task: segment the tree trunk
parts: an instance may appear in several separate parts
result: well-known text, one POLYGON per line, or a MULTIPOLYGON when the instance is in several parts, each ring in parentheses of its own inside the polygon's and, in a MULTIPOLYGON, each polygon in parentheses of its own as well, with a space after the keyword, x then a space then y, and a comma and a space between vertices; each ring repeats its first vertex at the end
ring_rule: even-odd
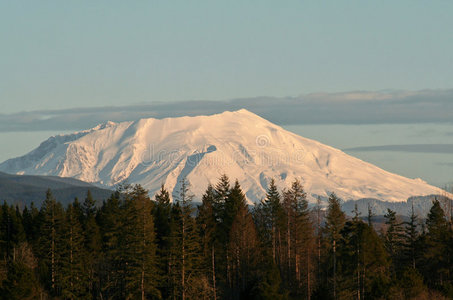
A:
POLYGON ((334 259, 333 268, 333 294, 335 300, 336 298, 336 242, 334 238, 333 243, 333 261, 334 259))
POLYGON ((185 300, 185 224, 184 215, 182 218, 182 267, 181 274, 182 292, 182 300, 185 300))
POLYGON ((301 278, 300 278, 299 261, 299 254, 295 254, 295 270, 296 274, 297 286, 301 285, 300 284, 301 278))
POLYGON ((142 255, 142 263, 141 282, 141 299, 144 300, 145 298, 145 259, 146 239, 146 235, 145 230, 146 226, 145 222, 146 218, 145 209, 145 202, 144 204, 145 199, 143 197, 142 202, 142 232, 142 248, 143 246, 142 255))
POLYGON ((283 256, 282 241, 281 232, 282 231, 278 230, 278 257, 279 259, 278 266, 281 273, 282 275, 283 273, 283 256))
POLYGON ((213 284, 214 296, 214 300, 218 299, 217 298, 216 287, 216 283, 215 266, 215 248, 213 243, 212 245, 211 253, 212 263, 212 278, 213 284))
POLYGON ((307 267, 306 265, 307 271, 307 299, 310 300, 311 298, 311 288, 310 265, 310 251, 307 247, 307 267))
POLYGON ((290 209, 288 206, 287 219, 287 277, 288 281, 291 276, 290 277, 291 261, 291 243, 290 224, 290 216, 289 209, 290 209))
POLYGON ((364 265, 362 275, 362 300, 365 299, 365 290, 366 274, 366 268, 364 263, 364 265))
POLYGON ((275 264, 276 260, 276 238, 275 221, 273 221, 272 228, 272 240, 273 256, 273 261, 275 264))
POLYGON ((321 210, 320 205, 320 200, 318 197, 317 221, 317 235, 318 243, 317 247, 318 261, 318 277, 320 277, 321 263, 321 232, 320 210, 321 210))
POLYGON ((71 292, 73 289, 73 269, 72 271, 73 265, 73 235, 72 218, 72 213, 70 217, 71 218, 70 231, 70 282, 71 292))
POLYGON ((53 291, 55 291, 55 279, 56 275, 55 264, 55 235, 56 237, 55 228, 55 222, 54 209, 55 209, 53 206, 52 216, 51 240, 51 286, 53 291))
POLYGON ((360 277, 360 250, 358 242, 357 243, 357 299, 360 300, 361 298, 360 277))

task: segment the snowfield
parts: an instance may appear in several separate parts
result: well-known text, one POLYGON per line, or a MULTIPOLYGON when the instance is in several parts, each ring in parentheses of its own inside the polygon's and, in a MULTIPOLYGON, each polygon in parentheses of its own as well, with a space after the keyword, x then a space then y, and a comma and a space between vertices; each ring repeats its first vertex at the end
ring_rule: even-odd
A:
POLYGON ((227 174, 231 180, 238 179, 250 202, 256 202, 264 197, 268 182, 273 177, 280 188, 288 187, 295 178, 301 179, 310 201, 315 201, 317 196, 326 197, 333 191, 344 200, 371 198, 393 202, 404 201, 411 196, 422 196, 434 194, 446 194, 440 189, 430 185, 420 179, 409 179, 383 170, 371 164, 350 156, 339 150, 292 133, 244 109, 238 111, 221 113, 216 115, 159 119, 152 118, 120 123, 108 122, 87 130, 65 135, 54 136, 43 142, 40 146, 24 156, 8 160, 0 164, 0 171, 15 174, 48 175, 74 178, 103 186, 113 186, 126 180, 130 183, 139 183, 154 195, 162 183, 175 194, 182 178, 186 177, 191 184, 191 190, 199 200, 209 183, 215 184, 222 174, 227 174))

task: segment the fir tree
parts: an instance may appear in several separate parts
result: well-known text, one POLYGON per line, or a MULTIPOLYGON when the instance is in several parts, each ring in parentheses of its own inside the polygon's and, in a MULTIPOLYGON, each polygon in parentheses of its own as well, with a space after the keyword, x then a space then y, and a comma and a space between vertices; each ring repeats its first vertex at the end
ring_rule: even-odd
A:
POLYGON ((264 268, 265 270, 264 275, 259 281, 253 292, 251 299, 284 300, 288 299, 288 293, 282 289, 282 281, 278 267, 273 263, 269 265, 265 265, 264 268))
POLYGON ((32 269, 27 266, 23 263, 19 262, 12 262, 8 265, 6 279, 1 283, 0 288, 0 299, 9 300, 16 300, 39 299, 43 294, 39 286, 39 282, 38 282, 32 269))
POLYGON ((367 217, 368 225, 371 227, 373 227, 372 223, 373 221, 374 214, 370 203, 369 201, 367 205, 368 211, 367 217))
POLYGON ((81 299, 79 298, 89 299, 90 297, 89 291, 86 288, 90 279, 85 272, 84 258, 86 254, 83 244, 84 240, 82 229, 78 216, 72 204, 70 204, 67 208, 63 225, 62 241, 61 242, 63 246, 61 256, 59 263, 59 268, 61 271, 61 295, 66 299, 81 299))
MULTIPOLYGON (((256 269, 258 244, 256 232, 252 217, 248 210, 245 196, 237 179, 234 186, 231 190, 225 204, 226 209, 229 209, 236 214, 231 222, 230 229, 227 256, 227 282, 230 289, 229 296, 235 299, 239 299, 240 295, 245 293, 250 287, 253 275, 256 269)), ((231 214, 227 214, 228 218, 226 220, 231 217, 231 214)))
POLYGON ((200 246, 203 254, 202 259, 200 262, 200 269, 206 274, 210 274, 209 278, 207 287, 211 289, 212 293, 212 298, 217 299, 216 274, 216 266, 215 262, 216 254, 215 248, 216 238, 215 233, 217 224, 214 210, 215 192, 213 186, 209 185, 202 197, 202 203, 198 208, 198 212, 196 220, 200 236, 200 246))
POLYGON ((218 182, 214 187, 214 198, 213 207, 216 224, 215 233, 215 257, 216 279, 216 285, 218 287, 219 292, 226 292, 230 285, 228 279, 230 276, 230 272, 228 264, 229 259, 226 245, 228 245, 229 235, 231 228, 232 218, 234 218, 233 212, 228 212, 227 203, 229 201, 231 189, 228 176, 224 174, 221 177, 218 182))
POLYGON ((129 245, 132 250, 130 254, 126 251, 126 257, 131 263, 129 265, 135 267, 126 273, 134 274, 126 285, 126 289, 128 289, 128 295, 135 299, 138 296, 143 300, 150 297, 159 298, 160 294, 157 288, 157 263, 154 224, 152 213, 152 203, 148 195, 148 191, 144 190, 140 185, 135 185, 132 190, 125 204, 126 208, 125 214, 128 221, 126 223, 131 227, 128 229, 136 229, 132 233, 131 240, 136 242, 129 245), (137 289, 140 293, 135 293, 137 289))
POLYGON ((157 254, 159 257, 159 274, 161 275, 159 279, 159 285, 163 298, 169 298, 173 289, 170 283, 171 265, 170 261, 172 241, 170 237, 172 228, 172 206, 171 206, 169 193, 166 189, 164 185, 162 185, 160 191, 155 196, 155 203, 153 209, 153 215, 155 226, 157 249, 157 254))
POLYGON ((404 266, 413 268, 414 270, 416 267, 416 263, 418 259, 418 240, 419 236, 418 225, 418 219, 416 214, 415 214, 413 205, 412 203, 411 213, 410 217, 408 221, 404 223, 405 228, 404 229, 402 256, 404 266))
POLYGON ((446 220, 444 212, 438 200, 434 200, 426 220, 426 225, 428 232, 426 236, 426 249, 424 252, 424 261, 423 268, 425 273, 425 277, 432 286, 442 286, 448 279, 448 250, 447 245, 451 235, 448 229, 448 224, 446 220))
POLYGON ((41 272, 41 277, 47 285, 47 287, 52 295, 59 295, 61 291, 60 272, 59 268, 63 244, 62 243, 62 233, 63 209, 60 203, 56 201, 49 188, 46 194, 46 198, 41 208, 40 213, 42 220, 40 231, 41 235, 39 239, 39 253, 38 258, 41 264, 40 264, 39 268, 41 272))
POLYGON ((312 260, 314 236, 313 227, 309 218, 308 204, 306 199, 306 195, 300 182, 296 179, 292 184, 291 189, 284 192, 283 201, 283 206, 285 210, 286 220, 286 273, 286 279, 293 296, 303 296, 310 300, 311 290, 311 285, 313 280, 312 271, 312 260))
POLYGON ((406 268, 402 273, 401 278, 399 278, 397 286, 398 290, 403 294, 402 296, 406 299, 416 299, 421 296, 425 294, 427 289, 423 281, 423 277, 416 269, 412 268, 406 268))
POLYGON ((101 230, 102 244, 102 251, 103 255, 100 264, 100 294, 103 299, 118 299, 122 293, 123 287, 121 284, 121 274, 122 262, 120 248, 123 242, 121 239, 121 231, 123 224, 121 216, 122 212, 121 209, 120 192, 116 191, 111 197, 104 202, 100 210, 98 217, 101 230))
POLYGON ((16 212, 16 209, 4 202, 1 208, 0 241, 0 253, 2 253, 6 261, 14 261, 16 254, 16 250, 20 244, 25 242, 26 238, 25 231, 23 227, 22 215, 16 212))
POLYGON ((384 236, 385 242, 385 246, 388 252, 393 264, 392 272, 394 275, 397 268, 398 270, 401 264, 400 259, 401 261, 401 255, 403 244, 403 234, 404 232, 403 223, 397 219, 396 212, 391 210, 392 209, 387 209, 387 214, 383 217, 385 217, 387 228, 386 232, 384 236))
MULTIPOLYGON (((181 186, 177 200, 180 206, 181 211, 179 232, 178 233, 179 238, 176 245, 180 247, 179 254, 180 252, 180 259, 179 266, 180 264, 181 284, 181 298, 183 299, 196 297, 196 294, 189 294, 189 287, 198 279, 199 271, 198 266, 200 263, 199 253, 200 249, 195 220, 192 216, 194 209, 192 202, 194 196, 191 194, 189 188, 190 184, 184 177, 181 182, 181 186)), ((197 293, 196 289, 190 292, 197 293)))
POLYGON ((381 240, 374 230, 360 219, 357 213, 352 220, 346 222, 344 227, 341 232, 342 236, 338 244, 338 272, 337 276, 338 284, 337 297, 340 299, 357 299, 380 298, 385 292, 385 287, 389 281, 388 274, 388 258, 383 244, 381 240))
POLYGON ((38 241, 39 233, 40 222, 39 215, 39 211, 34 204, 34 202, 31 202, 30 208, 26 207, 24 209, 23 214, 22 212, 23 226, 24 230, 26 234, 27 241, 32 245, 35 246, 37 239, 38 241))
POLYGON ((101 247, 101 236, 99 227, 96 221, 96 215, 97 211, 96 206, 96 200, 92 196, 92 195, 89 189, 86 197, 81 207, 78 203, 77 198, 73 207, 74 213, 77 217, 78 214, 82 224, 84 237, 84 248, 85 252, 84 259, 84 265, 88 278, 88 285, 90 294, 94 297, 97 293, 95 288, 96 284, 96 272, 98 257, 100 255, 101 247))
POLYGON ((335 194, 331 194, 328 200, 328 208, 325 222, 324 233, 327 241, 328 251, 328 258, 327 260, 329 268, 332 271, 329 272, 332 284, 332 294, 335 299, 337 295, 337 244, 341 241, 342 237, 341 232, 345 224, 346 218, 344 213, 341 209, 340 201, 335 194))
MULTIPOLYGON (((215 193, 214 210, 218 224, 222 225, 226 222, 225 218, 227 218, 226 213, 227 208, 226 207, 226 203, 228 199, 231 190, 230 186, 230 182, 228 176, 224 174, 221 177, 215 187, 215 193)), ((221 225, 218 230, 225 232, 225 228, 221 225)), ((220 234, 220 238, 225 237, 220 234)))
POLYGON ((284 213, 280 195, 276 186, 274 179, 271 179, 266 195, 266 199, 262 202, 263 208, 264 217, 265 237, 265 245, 269 246, 272 250, 272 256, 274 263, 281 264, 281 238, 282 230, 284 223, 284 213))

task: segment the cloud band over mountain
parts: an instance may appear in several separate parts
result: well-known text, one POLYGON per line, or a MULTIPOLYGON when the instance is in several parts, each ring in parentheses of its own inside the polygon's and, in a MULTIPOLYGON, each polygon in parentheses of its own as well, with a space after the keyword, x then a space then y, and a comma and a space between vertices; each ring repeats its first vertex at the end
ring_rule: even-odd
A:
POLYGON ((0 132, 59 130, 77 130, 89 128, 108 120, 116 122, 151 117, 160 118, 219 113, 226 110, 234 110, 245 108, 279 125, 318 124, 394 124, 435 122, 440 123, 453 122, 453 89, 447 90, 425 90, 413 92, 403 91, 389 91, 369 92, 365 91, 338 93, 320 93, 301 96, 280 98, 272 97, 260 97, 219 101, 158 102, 125 106, 90 107, 55 110, 42 110, 22 112, 10 114, 0 114, 0 132))
POLYGON ((391 151, 404 152, 427 153, 452 154, 453 154, 453 144, 404 144, 400 145, 386 145, 372 146, 356 147, 344 149, 344 151, 358 152, 379 151, 391 151))

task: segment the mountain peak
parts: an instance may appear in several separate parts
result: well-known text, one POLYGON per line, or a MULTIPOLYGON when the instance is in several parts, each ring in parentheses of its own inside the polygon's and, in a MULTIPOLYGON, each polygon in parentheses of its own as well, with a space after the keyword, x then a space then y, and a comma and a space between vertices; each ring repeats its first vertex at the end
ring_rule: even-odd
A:
POLYGON ((92 128, 92 130, 101 130, 107 128, 112 127, 118 124, 112 121, 107 121, 105 122, 104 122, 92 128))
POLYGON ((411 196, 418 196, 443 193, 439 189, 419 180, 411 179, 390 173, 346 154, 341 151, 287 131, 276 125, 245 109, 227 111, 217 115, 158 119, 151 118, 119 123, 107 122, 85 131, 51 138, 27 155, 0 164, 0 170, 9 173, 71 177, 100 185, 113 186, 126 180, 130 183, 138 183, 150 190, 151 196, 157 191, 162 183, 176 196, 182 178, 190 181, 194 195, 201 196, 209 183, 215 184, 221 175, 226 174, 233 179, 238 179, 251 203, 259 201, 264 197, 268 183, 272 177, 280 188, 288 188, 295 179, 299 179, 307 192, 309 200, 315 201, 317 196, 327 197, 332 191, 345 200, 367 198, 389 201, 404 201, 411 196))
POLYGON ((259 117, 259 116, 252 112, 251 112, 248 110, 244 108, 242 108, 240 109, 232 112, 234 113, 247 115, 251 115, 259 117))

